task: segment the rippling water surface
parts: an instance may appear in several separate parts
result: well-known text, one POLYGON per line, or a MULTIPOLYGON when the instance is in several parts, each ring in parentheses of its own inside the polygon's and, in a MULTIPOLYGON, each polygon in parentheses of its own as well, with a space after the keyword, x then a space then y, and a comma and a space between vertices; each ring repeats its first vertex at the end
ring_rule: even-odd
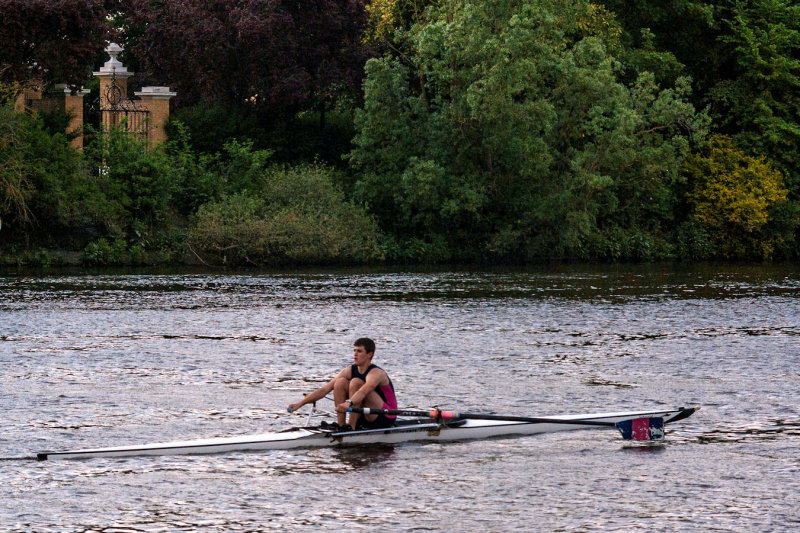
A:
POLYGON ((0 274, 0 487, 0 529, 7 531, 157 531, 352 530, 531 531, 649 530, 790 531, 800 527, 800 275, 795 267, 571 266, 523 271, 357 272, 230 274, 0 274), (305 422, 285 414, 285 406, 323 383, 350 361, 352 340, 365 334, 376 338, 376 362, 392 375, 402 407, 440 407, 532 415, 702 404, 694 417, 670 426, 665 446, 630 448, 613 431, 578 431, 519 438, 445 444, 408 444, 391 447, 41 462, 24 459, 40 451, 264 432, 305 422))

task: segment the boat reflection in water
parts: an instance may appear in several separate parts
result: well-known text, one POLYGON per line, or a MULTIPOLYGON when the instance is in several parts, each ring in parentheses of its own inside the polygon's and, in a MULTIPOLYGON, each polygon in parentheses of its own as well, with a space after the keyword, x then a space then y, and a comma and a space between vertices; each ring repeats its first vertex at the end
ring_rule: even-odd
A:
POLYGON ((370 446, 346 448, 333 448, 333 457, 349 467, 353 470, 359 470, 379 466, 385 466, 385 463, 391 460, 395 452, 395 448, 393 445, 378 444, 370 446))

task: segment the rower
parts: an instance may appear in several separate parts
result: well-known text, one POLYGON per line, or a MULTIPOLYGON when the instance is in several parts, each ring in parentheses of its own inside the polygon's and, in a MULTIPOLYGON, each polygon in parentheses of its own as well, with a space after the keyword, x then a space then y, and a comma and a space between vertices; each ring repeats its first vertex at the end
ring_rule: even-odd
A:
POLYGON ((358 413, 350 413, 349 426, 345 424, 348 409, 352 407, 378 409, 398 409, 393 383, 385 371, 371 362, 375 351, 375 342, 369 338, 359 338, 353 344, 353 364, 346 367, 333 379, 301 400, 288 406, 288 411, 293 412, 306 404, 315 402, 333 391, 337 415, 337 422, 341 430, 354 430, 357 428, 374 429, 394 426, 395 416, 382 414, 376 415, 362 415, 358 413))

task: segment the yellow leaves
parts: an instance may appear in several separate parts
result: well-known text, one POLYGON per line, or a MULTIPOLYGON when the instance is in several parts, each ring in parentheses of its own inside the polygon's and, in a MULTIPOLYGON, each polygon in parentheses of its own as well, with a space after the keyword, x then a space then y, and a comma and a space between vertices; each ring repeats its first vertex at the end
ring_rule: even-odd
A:
POLYGON ((586 30, 594 29, 611 38, 618 38, 621 34, 621 28, 617 23, 615 19, 615 15, 602 5, 593 3, 588 3, 586 12, 581 20, 578 20, 579 27, 586 30))
POLYGON ((403 0, 373 0, 367 4, 369 24, 365 34, 365 41, 382 40, 386 40, 390 38, 395 28, 402 24, 400 4, 403 0))
POLYGON ((786 201, 787 194, 782 175, 762 157, 748 156, 727 136, 714 136, 709 138, 706 154, 694 154, 687 161, 684 168, 694 186, 688 197, 695 219, 700 222, 728 255, 738 255, 747 248, 760 247, 761 231, 769 221, 770 209, 777 204, 786 201))

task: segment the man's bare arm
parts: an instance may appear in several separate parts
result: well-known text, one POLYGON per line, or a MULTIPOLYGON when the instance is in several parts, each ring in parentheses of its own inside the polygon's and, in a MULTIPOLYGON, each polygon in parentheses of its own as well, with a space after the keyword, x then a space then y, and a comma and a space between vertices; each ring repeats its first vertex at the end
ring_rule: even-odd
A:
POLYGON ((352 400, 353 404, 360 405, 372 391, 376 389, 387 378, 387 374, 381 369, 375 369, 368 374, 367 374, 365 383, 354 393, 350 399, 352 400))
POLYGON ((295 411, 306 404, 315 402, 323 398, 333 390, 335 381, 340 377, 345 377, 345 372, 349 371, 349 367, 342 370, 338 375, 323 386, 311 393, 307 395, 300 401, 289 405, 286 409, 291 412, 295 411))

